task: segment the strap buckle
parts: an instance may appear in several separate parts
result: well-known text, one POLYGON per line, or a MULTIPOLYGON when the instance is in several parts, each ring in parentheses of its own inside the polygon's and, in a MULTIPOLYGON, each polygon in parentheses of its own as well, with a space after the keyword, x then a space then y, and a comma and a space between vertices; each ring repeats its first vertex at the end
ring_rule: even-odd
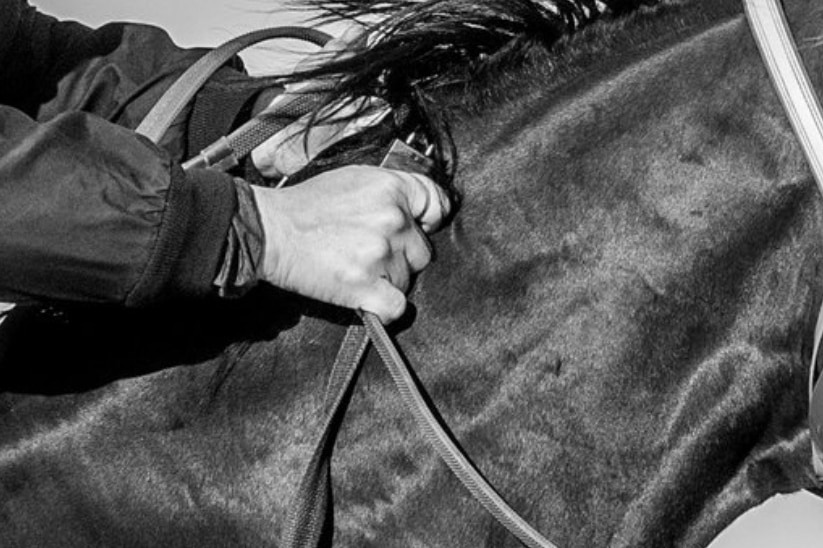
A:
POLYGON ((431 156, 435 146, 428 143, 424 137, 419 137, 417 132, 413 132, 403 141, 395 138, 379 167, 421 174, 433 178, 435 163, 431 156), (423 152, 414 147, 416 146, 423 148, 423 152))

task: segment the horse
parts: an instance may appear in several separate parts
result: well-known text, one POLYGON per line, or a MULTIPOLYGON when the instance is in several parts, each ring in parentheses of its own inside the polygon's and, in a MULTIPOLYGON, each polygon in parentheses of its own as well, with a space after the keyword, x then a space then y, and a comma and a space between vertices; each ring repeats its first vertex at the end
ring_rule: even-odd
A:
MULTIPOLYGON (((820 487, 811 467, 806 387, 815 316, 820 301, 823 213, 809 169, 770 83, 737 0, 664 0, 660 2, 498 0, 405 2, 316 1, 313 5, 347 17, 379 15, 379 40, 327 70, 349 70, 349 87, 398 80, 398 96, 415 95, 416 114, 437 140, 442 177, 461 201, 450 224, 432 237, 437 260, 415 281, 408 314, 391 331, 456 439, 511 505, 560 547, 704 547, 737 516, 775 494, 820 487)), ((261 288, 238 302, 193 305, 169 311, 75 310, 69 316, 28 314, 7 319, 9 346, 3 359, 0 405, 0 546, 278 546, 290 504, 319 424, 327 375, 352 313, 270 288, 261 288)), ((336 442, 333 465, 333 529, 323 542, 341 547, 514 546, 518 544, 469 497, 420 437, 374 353, 369 351, 336 442)), ((786 0, 784 5, 816 88, 823 86, 823 12, 812 0, 786 0)), ((328 159, 351 158, 351 149, 328 159)))

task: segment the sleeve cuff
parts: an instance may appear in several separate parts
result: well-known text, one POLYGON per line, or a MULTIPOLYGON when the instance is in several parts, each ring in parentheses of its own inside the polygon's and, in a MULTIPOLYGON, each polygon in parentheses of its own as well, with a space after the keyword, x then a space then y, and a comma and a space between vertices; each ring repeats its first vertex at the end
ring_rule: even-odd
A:
POLYGON ((126 306, 145 306, 182 298, 204 297, 214 292, 213 282, 223 259, 228 231, 237 208, 237 195, 233 178, 223 173, 196 169, 185 173, 176 165, 172 173, 172 183, 169 187, 163 219, 148 263, 138 282, 126 298, 126 306))
POLYGON ((264 234, 261 220, 252 189, 246 181, 238 178, 235 182, 237 194, 238 205, 226 238, 225 251, 221 267, 214 282, 220 297, 232 298, 241 297, 255 286, 260 278, 259 269, 262 263, 264 244, 264 234))

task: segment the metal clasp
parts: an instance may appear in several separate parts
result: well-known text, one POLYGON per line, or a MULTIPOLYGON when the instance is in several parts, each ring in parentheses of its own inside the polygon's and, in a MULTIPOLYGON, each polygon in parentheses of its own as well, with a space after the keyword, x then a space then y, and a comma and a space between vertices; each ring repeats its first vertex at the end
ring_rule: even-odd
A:
POLYGON ((412 132, 405 140, 395 139, 380 164, 381 167, 403 171, 422 174, 432 178, 434 174, 434 161, 431 157, 434 147, 433 145, 427 143, 424 138, 420 138, 416 132, 412 132), (422 148, 423 152, 417 149, 417 145, 422 148))

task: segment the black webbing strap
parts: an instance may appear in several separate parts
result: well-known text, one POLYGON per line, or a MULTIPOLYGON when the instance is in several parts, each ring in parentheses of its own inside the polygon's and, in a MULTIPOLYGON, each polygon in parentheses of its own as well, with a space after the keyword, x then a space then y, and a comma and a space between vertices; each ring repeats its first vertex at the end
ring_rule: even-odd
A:
MULTIPOLYGON (((505 527, 525 545, 531 548, 557 548, 527 523, 505 502, 468 459, 429 406, 411 372, 375 314, 365 312, 360 314, 365 326, 354 325, 349 328, 334 363, 324 402, 325 418, 310 461, 298 487, 283 537, 285 548, 315 548, 323 541, 330 543, 333 527, 333 513, 331 491, 331 459, 335 439, 350 398, 359 368, 370 338, 388 369, 404 403, 427 439, 451 470, 478 501, 505 527)), ((238 51, 258 41, 284 35, 283 29, 269 29, 235 39, 208 54, 189 69, 168 91, 137 130, 157 142, 196 91, 217 68, 238 51)), ((394 166, 387 162, 397 150, 394 146, 381 166, 405 169, 405 164, 394 166)), ((255 127, 248 131, 260 137, 264 133, 255 127)), ((322 41, 327 35, 318 32, 314 37, 322 41)), ((262 124, 270 129, 278 125, 262 124)), ((302 37, 307 29, 299 29, 302 37)))
POLYGON ((363 357, 370 341, 374 344, 399 393, 405 408, 409 410, 427 442, 432 446, 450 470, 490 514, 525 546, 532 548, 558 548, 531 526, 508 505, 471 462, 454 440, 447 428, 434 414, 410 370, 377 317, 370 313, 360 313, 364 324, 350 326, 334 362, 324 401, 325 419, 310 462, 306 468, 294 497, 284 537, 284 548, 316 548, 330 542, 333 526, 333 507, 330 465, 336 435, 349 401, 363 357))
POLYGON ((282 536, 284 548, 316 548, 322 539, 331 539, 333 525, 333 509, 330 465, 336 437, 349 402, 362 359, 370 341, 363 326, 351 325, 347 331, 332 367, 324 400, 324 417, 320 434, 315 442, 311 459, 306 468, 296 492, 293 497, 285 531, 282 536))

